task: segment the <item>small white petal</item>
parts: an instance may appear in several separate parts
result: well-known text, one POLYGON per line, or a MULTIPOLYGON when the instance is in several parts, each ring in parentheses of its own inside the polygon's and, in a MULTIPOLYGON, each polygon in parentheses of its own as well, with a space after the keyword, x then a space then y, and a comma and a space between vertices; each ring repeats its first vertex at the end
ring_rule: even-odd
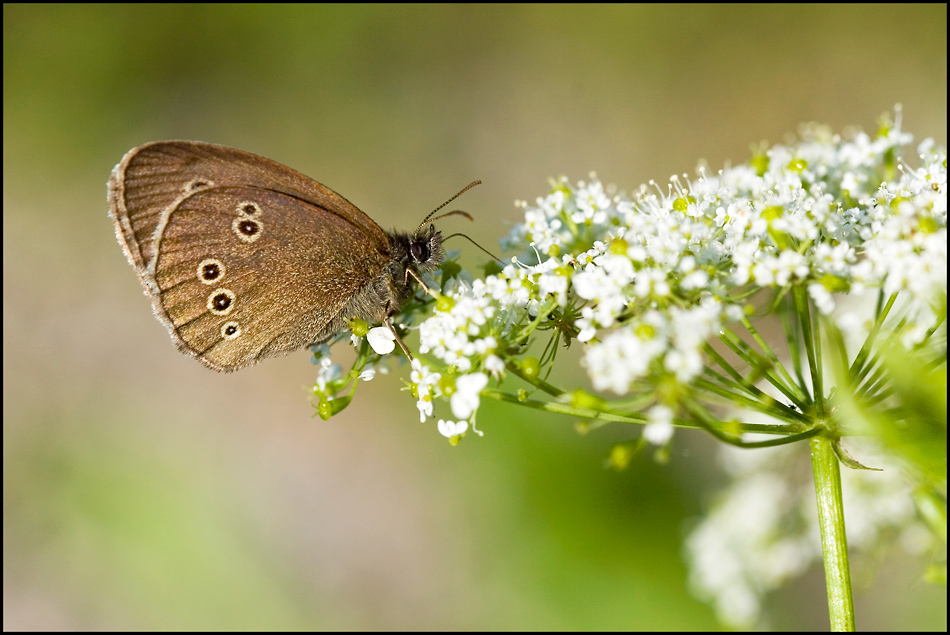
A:
POLYGON ((450 403, 453 414, 461 419, 468 419, 479 405, 478 397, 476 396, 474 400, 468 395, 457 391, 450 399, 450 403))
POLYGON ((479 392, 488 384, 488 376, 483 373, 474 373, 460 376, 456 381, 456 392, 451 396, 450 403, 454 415, 460 419, 468 419, 477 409, 480 403, 479 392))
POLYGON ((468 428, 468 421, 458 421, 444 420, 440 419, 437 424, 438 429, 441 434, 446 437, 449 438, 463 434, 468 428))
POLYGON ((650 421, 644 429, 643 434, 644 438, 649 442, 655 445, 665 445, 671 438, 674 432, 674 427, 672 421, 674 413, 672 409, 664 405, 656 405, 647 412, 650 421))
POLYGON ((386 327, 376 327, 368 331, 367 338, 370 345, 377 354, 387 354, 392 352, 395 348, 395 337, 391 330, 386 327))
POLYGON ((485 362, 485 368, 490 371, 495 372, 499 372, 505 370, 505 365, 503 360, 499 357, 493 354, 491 354, 486 357, 485 362))
POLYGON ((483 373, 474 373, 460 376, 456 382, 457 391, 475 394, 477 395, 481 390, 487 386, 488 382, 488 376, 483 373))
POLYGON ((646 425, 643 431, 644 438, 653 445, 665 445, 671 438, 674 432, 674 427, 671 423, 665 422, 654 422, 646 425))

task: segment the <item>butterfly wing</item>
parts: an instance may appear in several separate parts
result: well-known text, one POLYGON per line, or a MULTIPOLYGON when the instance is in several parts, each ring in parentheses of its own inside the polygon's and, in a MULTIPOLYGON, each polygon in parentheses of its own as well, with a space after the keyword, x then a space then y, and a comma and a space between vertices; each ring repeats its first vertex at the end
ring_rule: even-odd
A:
POLYGON ((164 217, 181 201, 198 191, 215 187, 246 186, 275 191, 302 199, 341 217, 361 229, 364 236, 377 248, 388 249, 388 240, 384 232, 372 219, 343 197, 306 176, 270 159, 232 148, 200 142, 180 141, 161 141, 146 144, 129 151, 113 171, 109 183, 110 212, 116 224, 117 235, 133 267, 143 276, 154 263, 157 238, 156 232, 164 217))
POLYGON ((153 301, 154 310, 180 348, 216 370, 237 370, 268 356, 285 353, 333 334, 341 327, 341 312, 358 289, 380 275, 386 266, 389 241, 382 229, 348 201, 316 182, 273 161, 228 148, 193 142, 158 142, 131 151, 116 168, 110 181, 110 207, 122 245, 153 301))

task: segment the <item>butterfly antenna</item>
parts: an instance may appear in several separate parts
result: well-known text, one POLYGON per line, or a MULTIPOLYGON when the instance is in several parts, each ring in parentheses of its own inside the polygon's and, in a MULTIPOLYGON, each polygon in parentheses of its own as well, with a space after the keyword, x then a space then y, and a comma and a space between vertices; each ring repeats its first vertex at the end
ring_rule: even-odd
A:
POLYGON ((462 233, 455 233, 445 238, 444 241, 446 241, 451 238, 458 236, 466 239, 481 250, 499 263, 503 265, 505 264, 505 262, 480 245, 470 237, 462 233))
MULTIPOLYGON (((433 218, 432 218, 430 222, 434 222, 442 218, 453 215, 460 215, 465 217, 472 222, 474 220, 472 216, 466 212, 461 210, 453 210, 453 211, 442 214, 433 218)), ((426 221, 423 221, 423 225, 424 225, 426 221)))
MULTIPOLYGON (((462 194, 473 187, 482 183, 482 180, 476 180, 468 185, 452 197, 438 207, 425 217, 418 227, 421 228, 434 214, 454 200, 462 194)), ((464 212, 458 211, 454 212, 451 212, 445 215, 446 216, 457 213, 467 216, 471 221, 471 216, 470 216, 464 212)), ((442 218, 443 216, 438 217, 442 218)))

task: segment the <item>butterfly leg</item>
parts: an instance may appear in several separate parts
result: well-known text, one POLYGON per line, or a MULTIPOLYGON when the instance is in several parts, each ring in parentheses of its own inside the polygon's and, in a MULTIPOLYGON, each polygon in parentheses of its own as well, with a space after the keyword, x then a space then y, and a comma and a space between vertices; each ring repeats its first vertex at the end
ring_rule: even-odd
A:
POLYGON ((406 267, 405 282, 408 283, 408 278, 410 275, 414 278, 427 294, 434 297, 438 297, 422 280, 420 276, 413 270, 409 267, 406 267))
POLYGON ((390 318, 387 317, 385 320, 387 326, 393 334, 396 342, 404 353, 410 362, 414 360, 412 356, 396 331, 392 323, 390 318))

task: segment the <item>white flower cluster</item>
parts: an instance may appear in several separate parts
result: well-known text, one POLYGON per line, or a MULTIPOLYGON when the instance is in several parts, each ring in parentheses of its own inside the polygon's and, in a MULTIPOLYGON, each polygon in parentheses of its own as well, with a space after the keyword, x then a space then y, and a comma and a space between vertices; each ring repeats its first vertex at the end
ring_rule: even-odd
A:
MULTIPOLYGON (((762 605, 767 595, 822 561, 814 486, 807 457, 798 446, 785 446, 754 451, 722 446, 720 463, 734 481, 718 495, 713 506, 690 532, 685 544, 685 555, 690 567, 689 584, 698 598, 712 603, 720 620, 735 630, 767 628, 762 622, 762 605)), ((848 439, 848 447, 881 471, 841 469, 842 485, 848 504, 844 509, 849 548, 854 563, 879 556, 894 546, 916 555, 937 547, 934 536, 916 514, 910 485, 905 479, 901 465, 865 440, 848 439)))
POLYGON ((595 389, 627 394, 637 380, 653 375, 673 376, 679 382, 690 382, 703 371, 705 342, 726 324, 742 318, 746 297, 761 287, 784 293, 792 285, 803 286, 820 312, 832 313, 839 294, 881 289, 886 295, 906 290, 913 297, 932 302, 934 289, 946 289, 947 254, 946 151, 928 140, 918 146, 922 167, 913 170, 900 161, 900 148, 911 140, 897 125, 872 138, 862 132, 847 140, 816 127, 806 130, 800 143, 770 148, 746 164, 692 180, 673 177, 666 191, 652 183, 633 196, 609 192, 597 179, 572 185, 562 178, 550 194, 524 207, 524 222, 514 227, 505 245, 520 254, 500 272, 482 279, 458 281, 443 291, 447 299, 420 327, 421 349, 464 374, 480 372, 497 375, 505 368, 498 352, 525 344, 539 323, 556 312, 569 318, 577 340, 586 343, 584 363, 595 389))
MULTIPOLYGON (((468 373, 457 378, 451 392, 450 402, 453 413, 459 420, 455 421, 439 419, 437 427, 441 434, 456 443, 468 428, 468 421, 477 410, 480 403, 479 393, 488 384, 488 377, 483 373, 468 373)), ((433 417, 433 398, 446 396, 441 374, 433 371, 419 360, 414 358, 410 378, 417 401, 417 407, 420 413, 420 421, 424 423, 428 417, 433 417)))

